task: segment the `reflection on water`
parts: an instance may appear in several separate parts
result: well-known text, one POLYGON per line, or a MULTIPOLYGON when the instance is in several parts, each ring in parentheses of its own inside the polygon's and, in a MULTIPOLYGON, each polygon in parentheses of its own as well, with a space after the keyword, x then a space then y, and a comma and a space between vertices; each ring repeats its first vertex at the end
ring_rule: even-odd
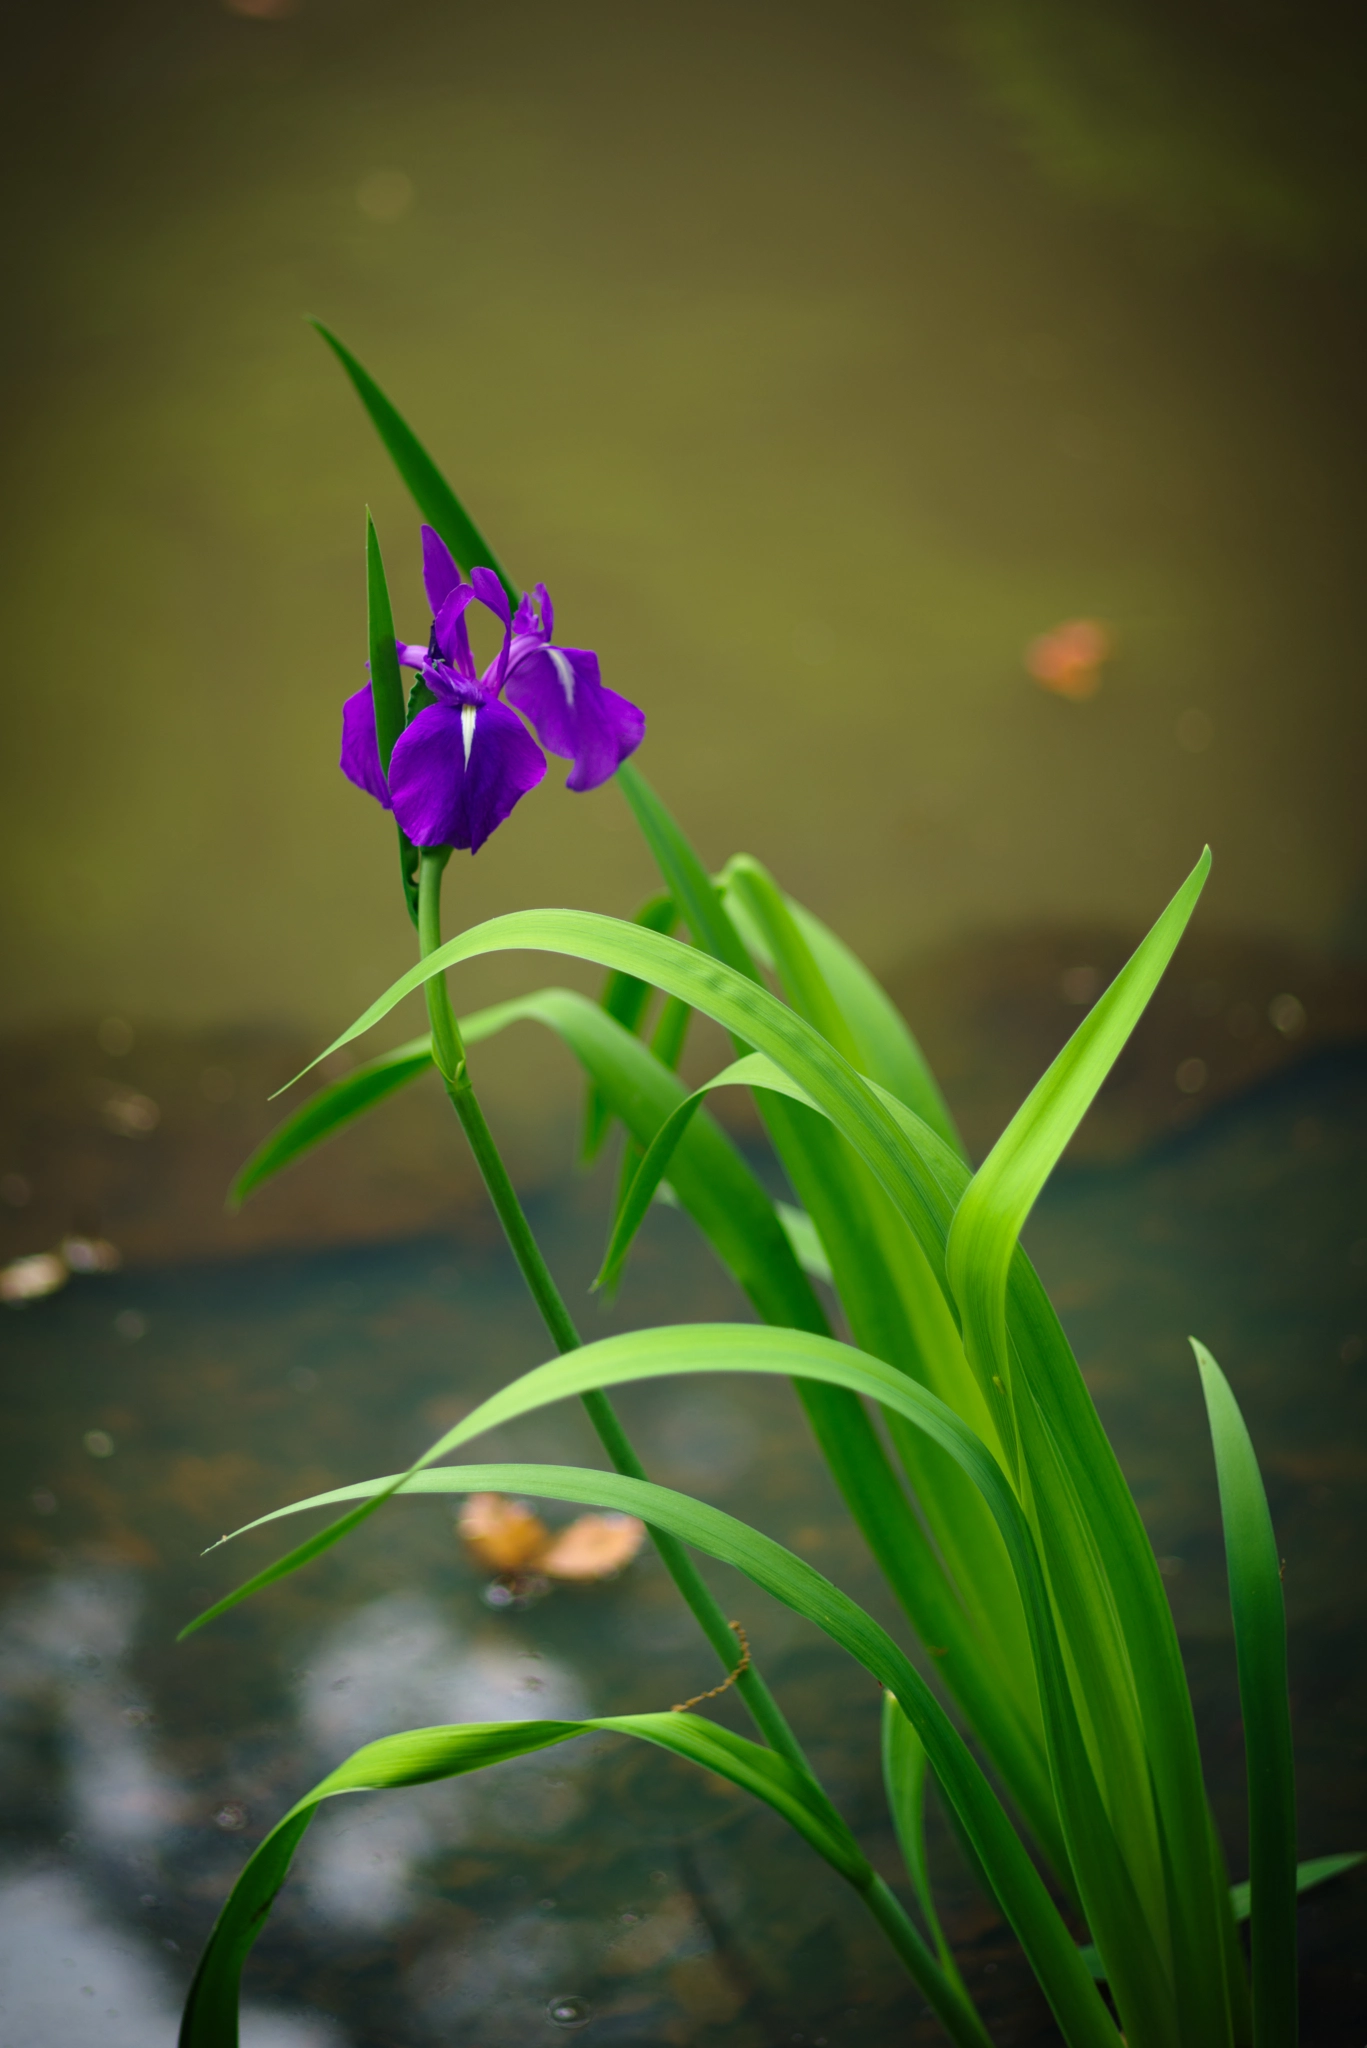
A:
MULTIPOLYGON (((131 1937, 109 1916, 107 1902, 93 1895, 67 1871, 39 1864, 0 1875, 0 2037, 7 2048, 154 2048, 171 2048, 179 2020, 179 1989, 153 1943, 131 1937)), ((269 2014, 247 2005, 242 2017, 242 2048, 343 2048, 344 2034, 323 2019, 269 2014)))
MULTIPOLYGON (((459 1721, 584 1718, 593 1711, 574 1672, 561 1661, 510 1641, 473 1642, 463 1636, 454 1617, 420 1594, 389 1595, 343 1620, 323 1639, 299 1686, 298 1722, 329 1767, 366 1742, 399 1729, 459 1721)), ((477 1774, 431 1788, 436 1797, 419 1801, 347 1799, 326 1812, 310 1845, 309 1890, 313 1907, 332 1924, 382 1930, 410 1914, 409 1875, 439 1849, 477 1838, 502 1808, 515 1811, 519 1830, 533 1836, 553 1834, 578 1818, 584 1806, 573 1781, 587 1757, 583 1744, 514 1760, 505 1772, 477 1774)))
MULTIPOLYGON (((492 1612, 443 1501, 395 1504, 338 1552, 177 1649, 172 1632, 195 1607, 279 1548, 279 1531, 201 1560, 220 1529, 298 1493, 399 1464, 481 1395, 543 1354, 504 1257, 485 1246, 423 1240, 395 1246, 87 1279, 6 1315, 17 1421, 6 1443, 9 1567, 1 1630, 5 1997, 0 2048, 171 2043, 177 1993, 235 1870, 293 1799, 359 1743, 407 1724, 663 1708, 714 1677, 662 1570, 645 1554, 616 1582, 559 1588, 529 1610, 492 1612), (114 1327, 135 1305, 146 1326, 132 1345, 114 1327), (82 1440, 95 1430, 114 1447, 95 1458, 82 1440)), ((247 1973, 254 2048, 432 2048, 455 2039, 516 2048, 571 2031, 614 2048, 764 2048, 796 2038, 881 2048, 935 2040, 934 2027, 844 1888, 775 1818, 682 1762, 618 1738, 592 1737, 452 1784, 330 1801, 315 1823, 247 1973)), ((1314 1061, 1135 1164, 1065 1175, 1048 1193, 1030 1230, 1158 1547, 1191 1670, 1217 1813, 1242 1876, 1242 1761, 1213 1480, 1185 1330, 1208 1338, 1245 1401, 1286 1559, 1305 1854, 1361 1845, 1367 1834, 1361 1591, 1361 1412, 1367 1389, 1367 1067, 1350 1057, 1314 1061)), ((654 1472, 758 1521, 890 1619, 783 1386, 738 1380, 719 1397, 677 1381, 623 1393, 622 1405, 654 1472)), ((897 1867, 876 1773, 877 1696, 826 1641, 728 1572, 716 1577, 827 1780, 882 1869, 897 1867)), ((1053 2042, 1048 2018, 937 1816, 931 1854, 965 1972, 1003 2048, 1053 2042)), ((610 1326, 742 1312, 682 1216, 652 1215, 610 1326)), ((1337 2045, 1365 1998, 1354 1924, 1364 1880, 1350 1876, 1303 1906, 1307 2040, 1337 2045)), ((565 1187, 540 1213, 553 1263, 574 1295, 596 1270, 605 1185, 565 1187)), ((489 1452, 595 1461, 578 1411, 566 1408, 500 1431, 489 1452)), ((730 1697, 708 1709, 738 1726, 730 1697)))

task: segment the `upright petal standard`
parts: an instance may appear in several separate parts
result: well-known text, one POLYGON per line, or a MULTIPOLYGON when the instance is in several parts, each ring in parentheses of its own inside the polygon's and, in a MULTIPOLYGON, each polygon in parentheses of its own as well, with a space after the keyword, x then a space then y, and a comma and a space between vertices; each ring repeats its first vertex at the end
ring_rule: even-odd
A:
POLYGON ((400 663, 416 669, 432 700, 415 711, 394 745, 387 781, 380 760, 370 688, 356 692, 344 704, 341 767, 350 780, 394 813, 406 836, 417 846, 448 845, 475 852, 545 773, 545 757, 509 704, 530 723, 543 747, 572 763, 566 787, 584 792, 606 781, 643 738, 645 718, 637 707, 602 684, 596 654, 553 644, 553 607, 543 584, 522 600, 514 617, 499 579, 488 569, 475 568, 468 583, 438 533, 422 528, 424 585, 433 620, 427 646, 395 643, 400 663), (481 676, 472 657, 466 614, 472 602, 485 607, 504 629, 500 652, 481 676))

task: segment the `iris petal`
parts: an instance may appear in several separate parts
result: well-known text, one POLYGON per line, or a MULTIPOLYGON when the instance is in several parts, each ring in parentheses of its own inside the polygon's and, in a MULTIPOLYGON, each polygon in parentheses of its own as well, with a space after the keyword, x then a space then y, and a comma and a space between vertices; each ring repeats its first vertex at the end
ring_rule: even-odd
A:
POLYGON ((343 732, 340 765, 345 775, 357 786, 376 799, 387 809, 392 808, 390 793, 381 766, 376 730, 372 693, 369 684, 345 700, 343 711, 343 732))
POLYGON ((471 571, 471 582, 475 593, 482 604, 492 612, 506 627, 510 622, 511 616, 508 597, 500 579, 493 571, 485 567, 477 566, 471 571))
POLYGON ((462 583, 461 572, 446 544, 431 526, 424 525, 421 530, 422 540, 424 585, 430 611, 436 617, 447 597, 462 583))
POLYGON ((442 702, 423 709, 396 742, 389 774, 395 813, 407 836, 419 846, 449 845, 475 852, 546 772, 545 758, 515 714, 494 701, 475 708, 442 702), (466 722, 474 720, 467 750, 466 722))
POLYGON ((572 791, 587 791, 603 783, 641 742, 645 728, 644 714, 626 699, 601 684, 597 655, 587 650, 563 649, 523 642, 515 644, 504 691, 507 700, 527 715, 543 745, 551 752, 574 763, 565 785, 572 791))
POLYGON ((464 613, 476 594, 472 584, 459 584, 453 588, 434 613, 433 638, 441 656, 461 673, 473 676, 473 664, 464 613))

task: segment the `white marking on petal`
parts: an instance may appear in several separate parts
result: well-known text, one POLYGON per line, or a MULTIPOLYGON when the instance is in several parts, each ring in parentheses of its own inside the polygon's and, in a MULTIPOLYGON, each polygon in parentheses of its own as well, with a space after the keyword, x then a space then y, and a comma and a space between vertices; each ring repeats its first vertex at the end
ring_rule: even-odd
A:
POLYGON ((560 650, 548 646, 545 650, 555 668, 559 680, 565 692, 567 707, 573 708, 575 681, 573 670, 566 656, 560 650))
POLYGON ((466 705, 461 710, 462 731, 464 751, 464 762, 467 769, 470 761, 474 738, 477 707, 466 705))

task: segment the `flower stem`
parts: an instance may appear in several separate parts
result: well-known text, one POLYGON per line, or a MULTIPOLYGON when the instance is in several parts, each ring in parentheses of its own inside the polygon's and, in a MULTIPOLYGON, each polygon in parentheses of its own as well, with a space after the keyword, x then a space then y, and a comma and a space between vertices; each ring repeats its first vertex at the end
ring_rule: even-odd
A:
MULTIPOLYGON (((462 1041, 443 975, 425 983, 434 1058, 520 1269, 554 1344, 562 1355, 583 1343, 536 1241, 471 1085, 462 1041)), ((727 1617, 683 1544, 667 1532, 651 1529, 654 1546, 723 1666, 730 1671, 735 1662, 735 1638, 727 1617)), ((751 1664, 735 1684, 764 1739, 815 1787, 816 1781, 807 1760, 767 1687, 751 1664)), ((581 1396, 582 1404, 616 1472, 641 1480, 648 1477, 607 1395, 597 1389, 581 1396)), ((448 849, 422 850, 419 873, 419 941, 424 958, 440 945, 440 885, 448 849)))

